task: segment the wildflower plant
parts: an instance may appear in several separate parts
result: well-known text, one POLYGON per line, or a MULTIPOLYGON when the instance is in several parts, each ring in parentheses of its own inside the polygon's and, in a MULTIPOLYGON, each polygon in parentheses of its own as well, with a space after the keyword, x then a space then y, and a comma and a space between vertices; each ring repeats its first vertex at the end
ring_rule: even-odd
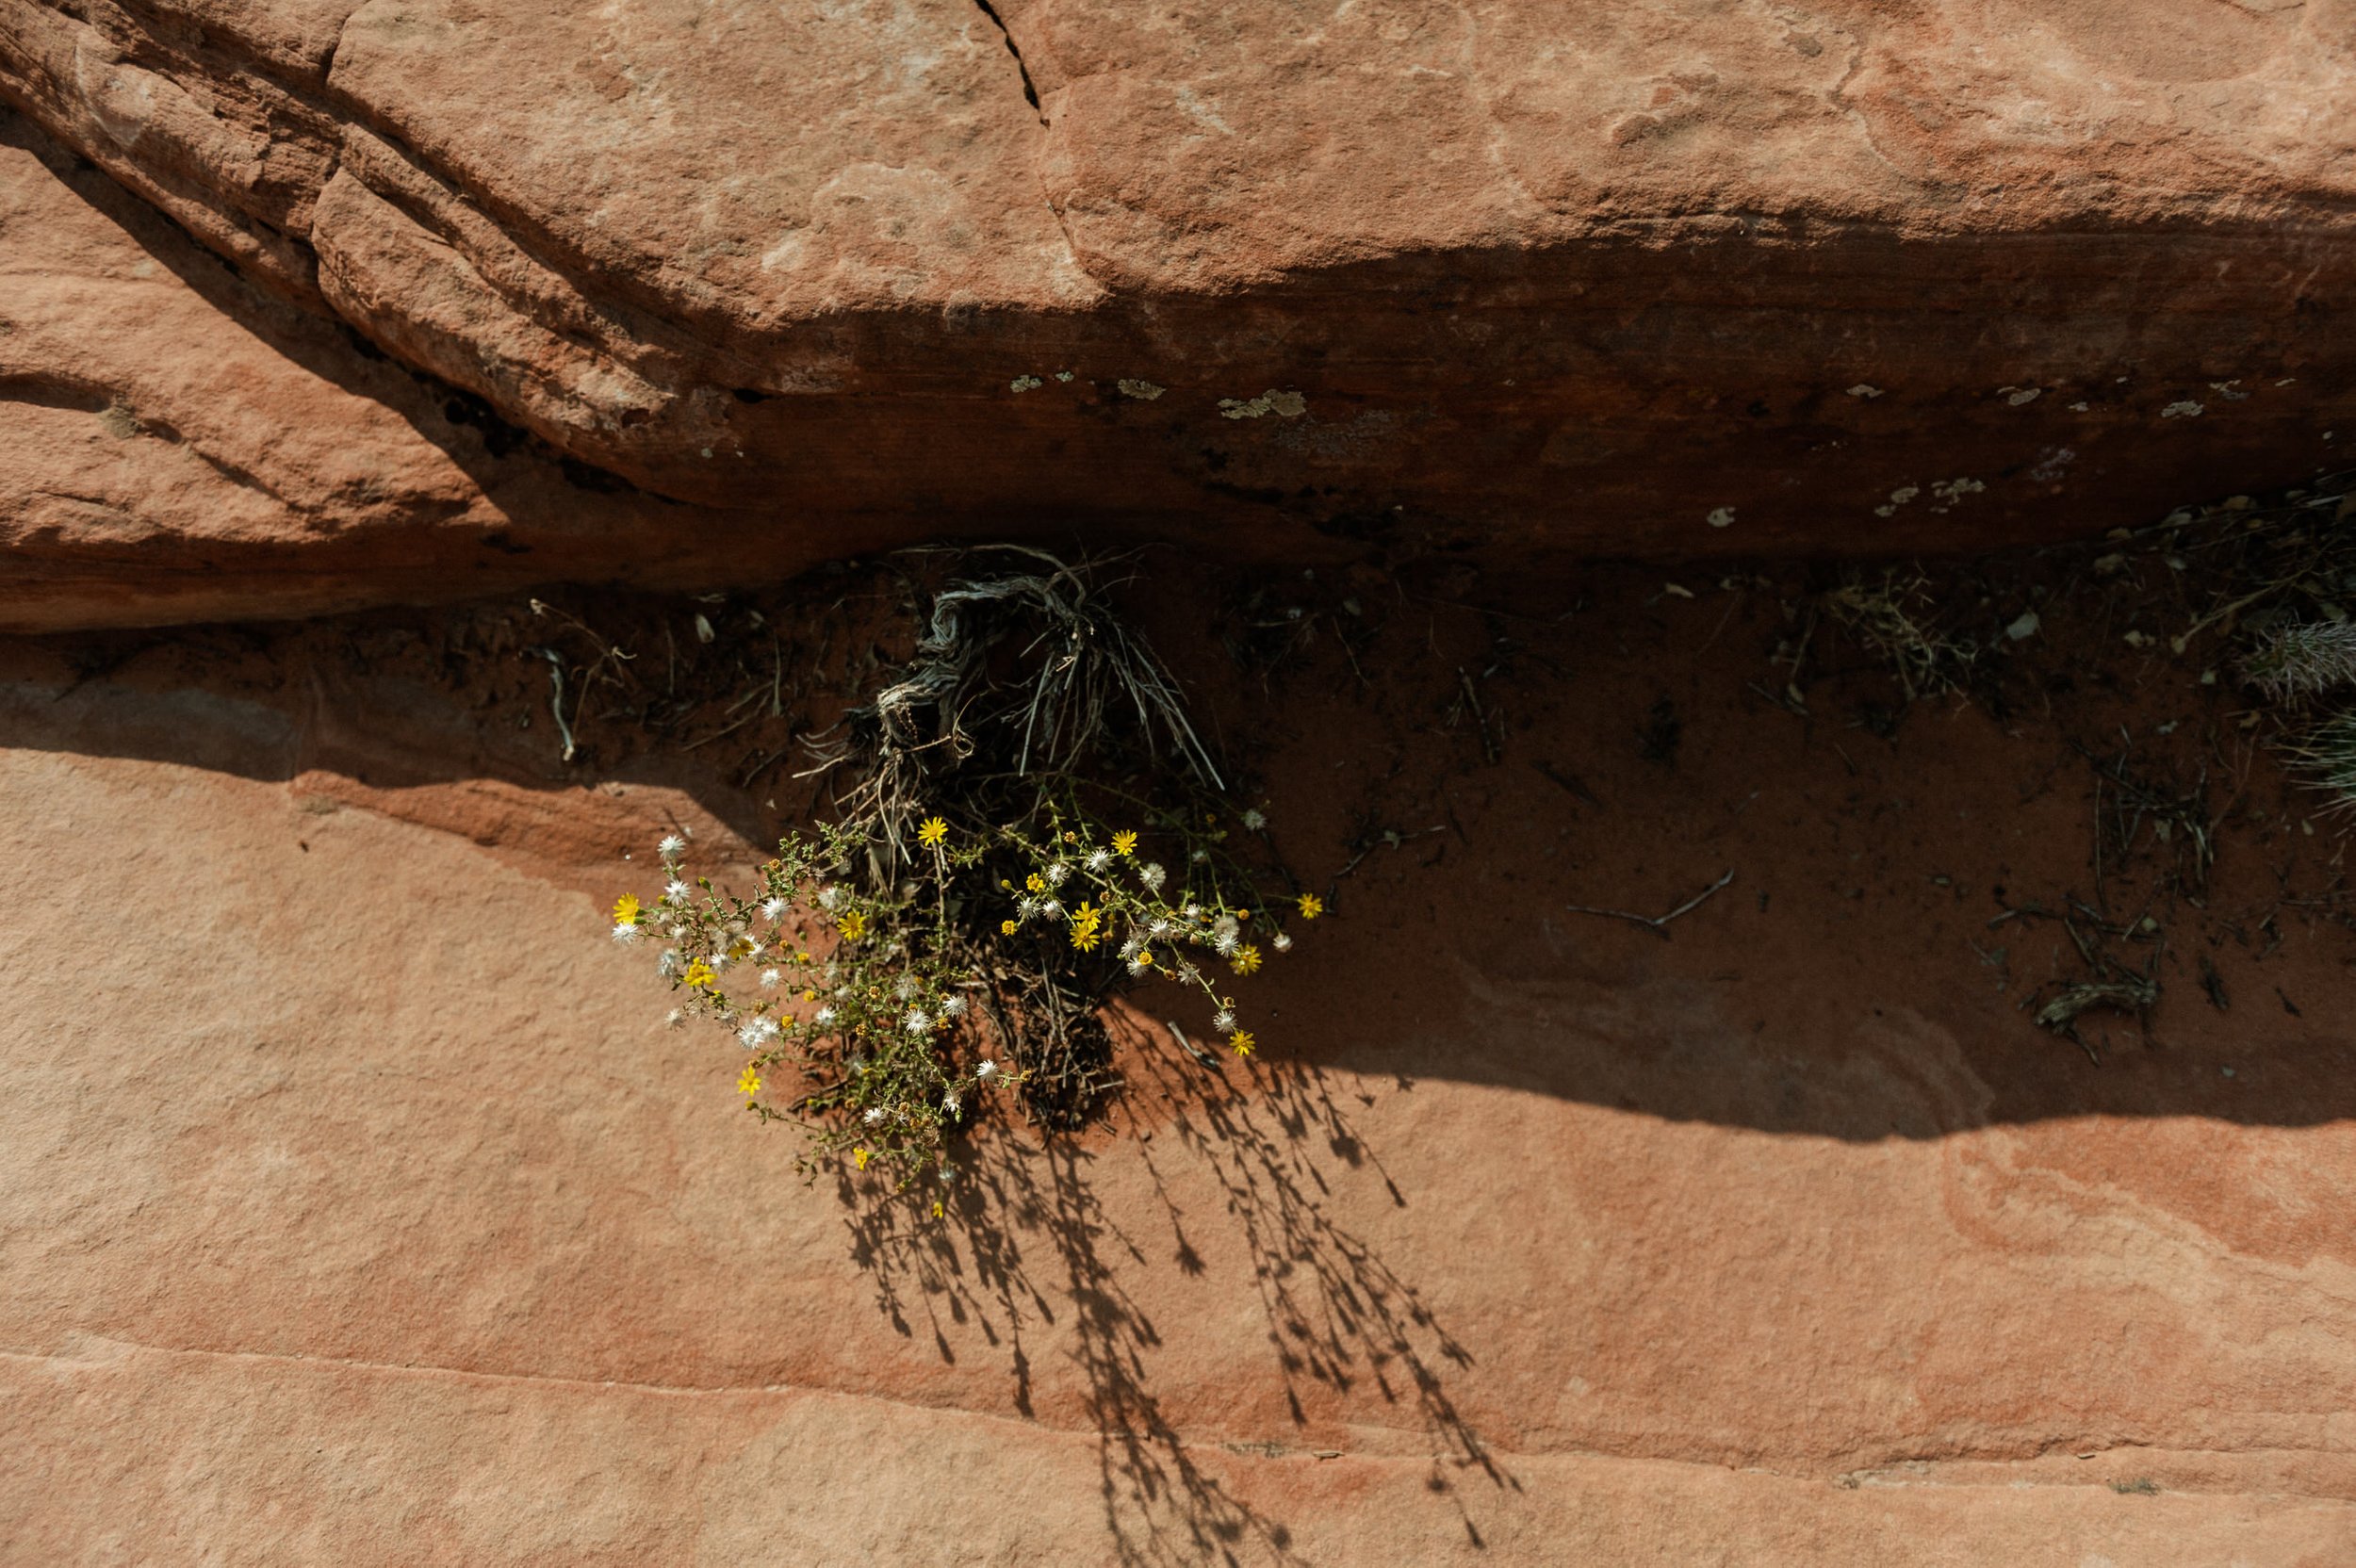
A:
POLYGON ((812 775, 838 778, 836 820, 786 837, 745 891, 690 875, 678 836, 660 844, 664 885, 650 904, 626 893, 614 907, 615 940, 649 945, 684 1014, 724 1025, 738 1055, 735 1087, 752 1115, 806 1125, 805 1168, 880 1168, 903 1189, 955 1179, 953 1138, 993 1106, 1009 1106, 1050 1127, 1076 1126, 1119 1083, 1100 1009, 1120 989, 1156 978, 1183 987, 1235 1056, 1257 1049, 1235 985, 1294 944, 1277 906, 1312 921, 1325 906, 1295 887, 1281 902, 1261 890, 1292 879, 1266 858, 1265 818, 1231 803, 1166 671, 1082 572, 1033 551, 1016 553, 1049 569, 951 580, 937 594, 913 658, 819 750, 812 775))

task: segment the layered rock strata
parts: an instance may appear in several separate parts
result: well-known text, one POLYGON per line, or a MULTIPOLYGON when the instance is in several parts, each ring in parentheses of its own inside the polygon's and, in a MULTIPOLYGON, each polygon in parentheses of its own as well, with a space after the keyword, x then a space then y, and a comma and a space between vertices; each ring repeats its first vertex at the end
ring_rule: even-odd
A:
POLYGON ((393 360, 464 390, 562 455, 655 495, 816 536, 1089 525, 1280 550, 1328 537, 1546 552, 1957 548, 2136 518, 2181 498, 2301 476, 2356 436, 2351 350, 2335 326, 2356 283, 2356 22, 2346 0, 2276 9, 2155 1, 2060 13, 2004 4, 1755 6, 1393 3, 1235 12, 1196 0, 1148 11, 1059 0, 877 0, 820 9, 669 3, 595 10, 548 0, 0 0, 0 95, 282 300, 349 325, 393 360))

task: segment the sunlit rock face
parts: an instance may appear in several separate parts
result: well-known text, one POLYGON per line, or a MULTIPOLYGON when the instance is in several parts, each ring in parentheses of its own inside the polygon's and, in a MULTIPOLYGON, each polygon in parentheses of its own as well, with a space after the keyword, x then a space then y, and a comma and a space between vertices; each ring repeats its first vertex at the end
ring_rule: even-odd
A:
MULTIPOLYGON (((380 595, 454 579, 771 569, 871 543, 976 531, 1178 537, 1243 555, 1456 547, 1526 564, 1566 554, 1959 548, 2140 521, 2183 498, 2301 478, 2356 435, 2347 311, 2356 279, 2356 23, 2345 2, 2263 9, 2151 0, 2101 7, 1516 3, 1137 7, 1063 0, 586 7, 549 0, 0 0, 0 98, 213 252, 252 286, 210 303, 244 326, 284 311, 334 327, 308 359, 323 411, 384 401, 416 433, 384 489, 331 485, 314 505, 317 454, 232 451, 87 341, 134 331, 106 303, 41 302, 82 264, 10 225, 11 316, 50 311, 44 333, 0 337, 9 381, 80 388, 7 416, 48 429, 88 400, 185 433, 189 452, 133 463, 105 498, 167 558, 190 533, 173 467, 230 466, 254 482, 211 591, 223 601, 292 603, 372 558, 319 549, 321 534, 405 535, 380 595), (481 544, 494 531, 534 550, 524 563, 481 544)), ((139 354, 203 368, 221 329, 163 310, 137 320, 139 354)), ((85 526, 0 490, 9 537, 62 540, 85 526)))

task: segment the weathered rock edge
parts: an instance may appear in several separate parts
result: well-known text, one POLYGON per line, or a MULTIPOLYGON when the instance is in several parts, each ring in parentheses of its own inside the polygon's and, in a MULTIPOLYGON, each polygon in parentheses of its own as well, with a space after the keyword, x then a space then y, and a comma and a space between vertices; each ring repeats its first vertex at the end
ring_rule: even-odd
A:
MULTIPOLYGON (((2356 418, 2356 347, 2333 328, 2356 290, 2356 32, 2347 1, 2263 14, 2143 3, 2072 21, 1948 6, 1907 16, 1850 5, 1692 15, 1675 5, 1394 6, 1317 19, 1182 6, 1157 29, 1118 8, 1023 0, 989 10, 957 0, 758 17, 661 5, 599 18, 550 0, 0 1, 0 95, 286 302, 349 323, 398 362, 466 389, 561 453, 659 496, 796 531, 905 536, 1065 522, 1279 552, 1323 535, 1543 553, 1954 548, 2105 526, 2219 487, 2290 481, 2328 462, 2356 418)), ((648 560, 694 522, 648 523, 648 560)))

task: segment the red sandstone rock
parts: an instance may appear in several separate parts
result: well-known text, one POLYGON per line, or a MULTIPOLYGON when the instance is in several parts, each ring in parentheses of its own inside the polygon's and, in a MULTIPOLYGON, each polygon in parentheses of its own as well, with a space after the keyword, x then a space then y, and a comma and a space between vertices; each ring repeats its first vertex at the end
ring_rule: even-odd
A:
POLYGON ((772 532, 907 537, 970 529, 1190 533, 1242 551, 1310 548, 1313 532, 1546 552, 1956 547, 2135 520, 2184 497, 2302 476, 2356 428, 2356 367, 2333 322, 2356 286, 2356 126, 2347 2, 2269 9, 2138 1, 2086 9, 1835 5, 1766 12, 1660 4, 1146 10, 1066 0, 1007 0, 1005 32, 966 0, 743 12, 673 4, 598 11, 547 0, 267 0, 263 3, 0 0, 0 93, 272 290, 348 321, 399 360, 469 390, 562 451, 666 497, 765 514, 772 532))
MULTIPOLYGON (((2026 893, 2084 873, 2087 801, 2053 766, 2059 731, 2112 714, 2068 692, 2003 724, 1977 710, 1917 713, 1896 742, 1835 746, 1741 691, 1740 628, 1701 657, 1716 604, 1582 616, 1580 680, 1488 688, 1534 722, 1497 768, 1400 693, 1317 670, 1246 714, 1266 734, 1275 832, 1310 875, 1334 868, 1352 801, 1331 783, 1407 758, 1399 822, 1436 820, 1416 781, 1442 763, 1454 832, 1374 857, 1247 1003, 1268 1013, 1262 1057, 1214 1079, 1170 1052, 1130 1052, 1117 1124, 1044 1150, 1027 1135, 980 1143, 948 1218, 863 1233, 832 1179, 798 1180, 793 1135, 753 1125, 728 1088, 740 1054, 722 1032, 666 1028, 646 957, 608 944, 601 912, 660 831, 692 828, 699 869, 751 854, 719 821, 750 806, 678 758, 598 782, 556 769, 539 702, 448 698, 317 628, 207 665, 161 648, 90 680, 48 648, 0 646, 0 852, 15 896, 0 932, 8 1134, 0 1139, 1 1555, 29 1562, 1081 1562, 1530 1563, 2340 1563, 2356 1533, 2356 1242, 2345 930, 2279 905, 2332 874, 2329 839, 2226 840, 2210 918, 2277 907, 2281 939, 2216 948, 2235 1008, 2220 1014, 2174 968, 2151 1036, 2090 1062, 2020 1009, 2064 935, 1985 923, 1992 882, 2026 893), (1560 903, 1651 909, 1729 864, 1741 880, 1661 939, 1560 903), (1624 738, 1669 669, 1693 733, 1673 773, 1624 738), (1573 799, 1528 754, 1578 769, 1597 804, 1573 799)), ((2193 662, 2161 662, 2134 717, 2226 709, 2193 662)), ((2283 806, 2262 763, 2250 800, 2283 806)))

